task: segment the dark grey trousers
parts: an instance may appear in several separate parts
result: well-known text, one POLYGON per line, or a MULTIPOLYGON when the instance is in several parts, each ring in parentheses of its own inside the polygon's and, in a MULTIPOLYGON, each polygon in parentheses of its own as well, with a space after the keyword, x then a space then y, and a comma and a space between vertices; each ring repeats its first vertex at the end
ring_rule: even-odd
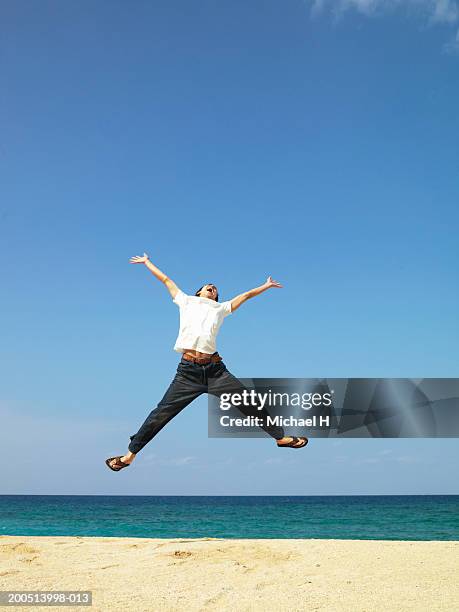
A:
MULTIPOLYGON (((190 362, 182 357, 178 365, 175 376, 158 405, 148 416, 136 434, 130 436, 129 452, 137 453, 173 418, 195 399, 203 393, 208 393, 218 397, 223 393, 236 393, 245 389, 244 385, 228 371, 223 361, 201 365, 190 362)), ((239 410, 246 416, 257 416, 262 418, 263 422, 267 422, 268 413, 265 409, 259 410, 253 406, 239 406, 239 410)), ((271 436, 276 439, 284 438, 284 430, 280 427, 269 426, 264 424, 260 426, 271 436)))

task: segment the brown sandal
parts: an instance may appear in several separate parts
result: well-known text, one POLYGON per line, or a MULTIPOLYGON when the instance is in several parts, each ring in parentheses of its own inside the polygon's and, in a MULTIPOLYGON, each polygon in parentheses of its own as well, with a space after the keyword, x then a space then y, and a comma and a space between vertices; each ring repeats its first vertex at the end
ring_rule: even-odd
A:
POLYGON ((308 438, 304 437, 292 437, 292 439, 289 443, 283 444, 278 444, 276 445, 280 448, 284 447, 295 448, 302 448, 308 444, 308 438), (301 444, 297 444, 302 441, 305 442, 301 444))
POLYGON ((106 459, 105 463, 111 470, 115 471, 119 471, 125 467, 127 467, 131 464, 121 461, 122 456, 118 456, 116 457, 111 457, 107 459, 106 459), (115 463, 112 467, 111 462, 115 460, 115 463))

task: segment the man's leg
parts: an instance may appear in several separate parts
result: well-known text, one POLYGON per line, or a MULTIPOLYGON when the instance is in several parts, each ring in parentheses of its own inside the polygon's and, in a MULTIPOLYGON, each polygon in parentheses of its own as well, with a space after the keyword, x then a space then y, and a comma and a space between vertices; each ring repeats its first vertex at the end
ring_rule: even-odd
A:
MULTIPOLYGON (((208 393, 218 397, 223 393, 240 393, 245 390, 250 391, 232 374, 228 370, 223 364, 219 365, 223 365, 224 369, 218 368, 214 374, 209 372, 208 387, 208 393)), ((246 406, 242 405, 236 407, 246 416, 251 416, 263 418, 263 425, 260 427, 271 436, 277 440, 284 438, 284 428, 268 424, 267 416, 271 416, 265 407, 258 411, 258 406, 246 406)))
POLYGON ((198 372, 194 373, 192 369, 183 370, 180 363, 176 374, 170 385, 163 397, 157 406, 149 415, 145 420, 136 434, 130 436, 130 442, 128 448, 130 452, 136 454, 173 418, 190 403, 200 395, 206 392, 206 387, 199 379, 198 372))

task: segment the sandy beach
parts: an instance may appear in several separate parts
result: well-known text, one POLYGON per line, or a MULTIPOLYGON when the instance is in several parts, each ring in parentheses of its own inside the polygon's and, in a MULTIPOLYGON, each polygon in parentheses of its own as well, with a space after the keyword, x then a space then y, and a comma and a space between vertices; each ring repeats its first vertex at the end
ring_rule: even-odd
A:
POLYGON ((459 595, 457 573, 459 562, 459 542, 405 542, 383 541, 309 540, 148 539, 140 538, 0 536, 0 590, 92 590, 94 603, 90 609, 100 611, 133 609, 137 612, 157 610, 342 610, 352 612, 423 610, 450 610, 459 608, 459 595))

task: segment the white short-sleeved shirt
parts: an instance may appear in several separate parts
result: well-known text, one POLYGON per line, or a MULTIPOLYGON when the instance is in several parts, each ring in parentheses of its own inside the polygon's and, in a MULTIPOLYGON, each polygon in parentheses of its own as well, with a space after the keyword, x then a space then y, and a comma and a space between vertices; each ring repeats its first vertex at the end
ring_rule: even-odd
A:
POLYGON ((179 306, 180 312, 180 327, 174 350, 181 353, 187 350, 195 350, 203 353, 212 354, 216 352, 216 337, 224 318, 231 313, 231 301, 228 301, 220 303, 208 298, 187 295, 179 289, 173 301, 179 306))

